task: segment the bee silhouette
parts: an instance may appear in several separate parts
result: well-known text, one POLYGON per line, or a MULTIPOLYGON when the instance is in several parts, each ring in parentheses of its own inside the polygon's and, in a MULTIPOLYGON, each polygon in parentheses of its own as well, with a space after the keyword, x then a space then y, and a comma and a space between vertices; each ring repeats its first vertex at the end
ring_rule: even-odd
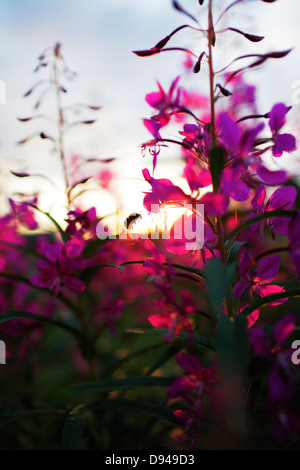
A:
POLYGON ((126 229, 129 230, 131 229, 133 224, 137 222, 137 220, 141 219, 142 217, 142 215, 138 213, 132 213, 125 219, 124 224, 126 229))

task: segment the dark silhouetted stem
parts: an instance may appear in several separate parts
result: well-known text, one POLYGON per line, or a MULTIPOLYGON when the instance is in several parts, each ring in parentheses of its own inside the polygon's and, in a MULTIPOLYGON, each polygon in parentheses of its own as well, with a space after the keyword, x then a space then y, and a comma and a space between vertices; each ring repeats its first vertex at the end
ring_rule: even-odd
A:
POLYGON ((70 203, 70 199, 68 178, 66 160, 65 161, 64 140, 64 121, 63 110, 61 102, 61 93, 60 78, 58 62, 60 58, 59 51, 57 45, 55 50, 54 71, 54 81, 56 89, 56 98, 58 117, 58 144, 59 152, 63 168, 64 177, 67 200, 67 206, 69 211, 70 203))

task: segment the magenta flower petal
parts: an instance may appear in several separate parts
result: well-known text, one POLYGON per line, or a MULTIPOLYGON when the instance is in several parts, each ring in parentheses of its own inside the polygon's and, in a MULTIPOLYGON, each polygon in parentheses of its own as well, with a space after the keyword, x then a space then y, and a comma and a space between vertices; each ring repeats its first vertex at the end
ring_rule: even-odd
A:
MULTIPOLYGON (((256 286, 256 291, 258 291, 261 297, 265 297, 265 296, 277 293, 281 293, 284 292, 284 289, 278 285, 274 285, 270 284, 271 285, 262 285, 256 286)), ((284 303, 289 299, 285 298, 284 299, 280 299, 275 301, 269 302, 270 307, 271 306, 275 306, 280 305, 284 303)))
POLYGON ((253 349, 254 355, 261 356, 267 356, 269 353, 270 347, 269 340, 262 328, 260 328, 256 327, 249 330, 248 335, 249 343, 252 345, 253 349))
POLYGON ((286 314, 279 320, 275 326, 273 331, 273 335, 277 345, 281 346, 294 330, 296 326, 296 320, 294 315, 290 314, 286 314))
POLYGON ((272 171, 262 166, 257 170, 257 172, 258 176, 262 179, 264 183, 273 185, 277 185, 282 184, 286 182, 288 178, 288 174, 283 170, 272 171))
POLYGON ((176 360, 180 367, 184 369, 187 373, 192 374, 196 374, 200 372, 202 368, 202 365, 200 359, 196 356, 192 354, 183 352, 181 352, 176 356, 176 360))
POLYGON ((233 291, 233 295, 235 298, 239 297, 243 296, 242 295, 249 287, 245 282, 239 281, 235 284, 233 291))
POLYGON ((167 393, 170 398, 179 398, 184 397, 190 393, 194 389, 196 384, 188 378, 186 377, 180 377, 176 379, 175 379, 174 383, 169 386, 167 390, 167 393))
POLYGON ((248 199, 250 191, 248 187, 241 179, 240 171, 235 171, 230 168, 223 172, 222 177, 222 190, 232 198, 236 201, 244 201, 248 199))
POLYGON ((278 157, 282 155, 283 152, 291 152, 295 150, 296 150, 296 140, 294 136, 290 134, 279 134, 274 137, 275 143, 272 150, 273 154, 274 157, 278 157))
POLYGON ((220 130, 222 141, 231 154, 234 154, 238 152, 241 138, 241 132, 239 128, 228 113, 222 113, 219 117, 219 122, 220 130))
POLYGON ((287 218, 276 218, 272 219, 272 224, 275 231, 280 235, 284 236, 288 234, 289 223, 289 219, 287 218))
POLYGON ((294 203, 297 195, 297 191, 295 187, 293 186, 286 186, 282 188, 279 188, 276 190, 274 192, 270 197, 267 206, 268 210, 287 209, 289 209, 294 203))
POLYGON ((268 379, 269 383, 268 392, 268 398, 272 404, 277 403, 277 404, 289 402, 293 395, 294 391, 294 384, 290 382, 288 383, 282 379, 279 373, 275 368, 270 373, 268 379))
POLYGON ((159 132, 160 128, 160 127, 159 123, 156 120, 152 119, 143 119, 143 123, 147 129, 152 135, 155 139, 161 139, 161 136, 159 132))
POLYGON ((78 294, 83 293, 85 290, 85 286, 84 282, 80 280, 73 275, 69 275, 71 276, 65 276, 64 278, 64 282, 67 288, 71 291, 78 294))
POLYGON ((203 188, 208 186, 212 183, 211 179, 211 175, 209 171, 202 168, 194 161, 188 160, 184 170, 184 176, 186 179, 192 192, 198 190, 199 188, 203 188))
POLYGON ((208 214, 215 215, 220 215, 226 212, 227 208, 229 204, 229 200, 227 196, 223 194, 219 193, 215 193, 209 192, 204 195, 199 201, 202 204, 204 204, 204 209, 208 214))
POLYGON ((152 193, 145 193, 145 196, 143 200, 143 205, 148 212, 157 213, 159 212, 160 208, 160 201, 156 195, 151 192, 152 193))
POLYGON ((165 314, 153 314, 155 315, 151 315, 148 317, 148 321, 152 324, 151 325, 157 328, 171 329, 173 327, 172 320, 170 316, 165 314))
POLYGON ((273 107, 269 114, 269 119, 270 117, 269 124, 270 128, 273 133, 277 133, 284 125, 286 121, 286 115, 289 109, 284 103, 278 103, 273 106, 273 107))
POLYGON ((176 410, 173 414, 174 416, 180 423, 185 424, 190 420, 191 420, 191 416, 186 411, 182 410, 176 410))
POLYGON ((267 281, 271 281, 277 274, 280 266, 281 260, 280 256, 279 255, 276 255, 272 256, 266 257, 259 261, 257 268, 256 274, 256 278, 259 278, 260 280, 267 281))
MULTIPOLYGON (((163 204, 166 203, 188 203, 191 199, 184 193, 182 189, 174 185, 170 180, 166 179, 156 179, 150 176, 148 169, 143 169, 143 175, 146 181, 148 181, 152 188, 152 191, 157 199, 163 204)), ((149 201, 148 198, 147 205, 149 201)), ((144 202, 145 205, 145 199, 144 202)))
POLYGON ((260 309, 255 309, 251 314, 247 316, 247 327, 250 328, 255 324, 259 317, 260 313, 260 309))
POLYGON ((254 197, 251 202, 252 206, 256 209, 257 209, 259 213, 263 213, 264 211, 264 203, 266 196, 266 192, 265 188, 263 184, 260 184, 257 189, 254 197))
POLYGON ((154 108, 158 108, 161 104, 162 103, 164 98, 164 94, 160 91, 156 92, 152 92, 146 95, 145 100, 150 106, 154 108))

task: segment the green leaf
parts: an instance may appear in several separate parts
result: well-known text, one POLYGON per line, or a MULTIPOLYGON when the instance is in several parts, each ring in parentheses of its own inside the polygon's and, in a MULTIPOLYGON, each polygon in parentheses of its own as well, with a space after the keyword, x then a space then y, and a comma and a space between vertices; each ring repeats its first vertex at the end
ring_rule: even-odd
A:
POLYGON ((170 385, 175 379, 175 377, 170 377, 142 376, 144 377, 123 378, 125 379, 113 378, 108 378, 95 382, 86 383, 71 385, 65 388, 65 391, 70 395, 75 396, 100 392, 108 392, 120 390, 123 390, 140 387, 151 387, 155 386, 164 387, 170 385))
POLYGON ((211 258, 208 262, 206 266, 206 284, 208 289, 210 301, 214 312, 216 313, 229 292, 236 269, 236 263, 226 264, 222 263, 218 258, 211 258))
POLYGON ((210 159, 210 169, 212 178, 212 182, 214 191, 218 191, 219 187, 220 179, 221 174, 224 168, 225 160, 225 154, 224 149, 218 146, 214 146, 211 150, 210 159))
POLYGON ((243 315, 239 315, 233 318, 230 318, 223 314, 219 317, 216 344, 216 349, 220 371, 225 379, 237 376, 241 376, 249 360, 248 351, 247 326, 247 320, 243 315))
POLYGON ((132 359, 140 356, 140 355, 168 346, 164 343, 159 343, 153 345, 144 347, 136 350, 128 354, 124 357, 120 358, 114 358, 110 361, 107 363, 103 365, 103 369, 101 375, 102 379, 108 375, 112 375, 113 371, 123 364, 132 359))
POLYGON ((0 324, 5 323, 12 320, 21 319, 30 319, 44 323, 47 323, 58 327, 82 339, 82 333, 75 328, 61 321, 38 314, 34 314, 29 312, 21 311, 10 311, 0 315, 0 324))
POLYGON ((253 311, 266 305, 267 305, 272 302, 277 300, 300 297, 300 290, 298 289, 299 290, 294 290, 286 292, 287 291, 271 294, 263 297, 253 302, 247 307, 242 311, 242 314, 246 316, 250 315, 253 311))
POLYGON ((97 252, 98 248, 102 247, 103 245, 109 241, 111 240, 108 238, 102 240, 97 238, 98 239, 93 240, 86 245, 83 251, 83 256, 86 258, 92 258, 95 253, 97 252))
POLYGON ((61 415, 67 414, 65 410, 53 409, 49 409, 44 410, 34 410, 24 411, 7 415, 0 415, 0 426, 3 426, 11 422, 19 420, 25 418, 34 416, 45 415, 50 415, 54 414, 61 415))
POLYGON ((55 226, 60 234, 63 241, 65 241, 69 240, 70 237, 69 236, 62 228, 57 221, 53 218, 49 212, 44 211, 34 204, 28 203, 27 204, 27 205, 38 211, 46 216, 55 226))
POLYGON ((137 413, 160 418, 177 424, 177 420, 175 419, 171 410, 161 405, 156 405, 151 403, 128 399, 106 399, 104 400, 100 400, 94 403, 77 407, 70 412, 64 426, 62 440, 62 449, 67 450, 74 450, 78 448, 85 426, 90 414, 95 411, 101 409, 110 410, 119 413, 137 413))
MULTIPOLYGON (((238 253, 241 247, 247 243, 247 242, 234 241, 229 250, 227 256, 227 262, 230 263, 234 262, 237 258, 238 253)), ((225 247, 227 248, 226 244, 229 245, 229 243, 225 243, 225 247)), ((228 239, 227 242, 229 242, 228 239)))
POLYGON ((238 227, 232 231, 230 242, 232 243, 234 239, 239 233, 253 224, 254 224, 263 220, 265 220, 277 217, 292 217, 296 215, 298 213, 295 211, 290 211, 284 210, 280 210, 268 211, 264 213, 254 217, 250 218, 238 227))
MULTIPOLYGON (((47 288, 41 287, 36 286, 30 282, 30 280, 22 276, 17 275, 12 273, 0 272, 0 277, 4 277, 4 278, 12 280, 28 285, 34 289, 48 294, 52 296, 54 296, 54 292, 47 288)), ((66 297, 61 293, 56 296, 56 298, 57 298, 67 306, 71 309, 70 310, 80 315, 81 315, 81 312, 77 305, 73 303, 70 299, 66 297)))
POLYGON ((112 264, 98 264, 100 265, 96 265, 90 266, 88 267, 83 270, 83 273, 93 273, 93 274, 99 270, 100 269, 106 267, 112 267, 120 269, 121 273, 122 274, 125 270, 125 269, 122 265, 112 264))
POLYGON ((148 371, 147 370, 146 376, 151 376, 156 370, 160 368, 180 351, 182 350, 183 346, 182 344, 172 344, 162 355, 148 371))
POLYGON ((247 334, 247 319, 242 315, 238 315, 230 318, 222 313, 218 321, 216 347, 218 366, 223 383, 224 394, 222 398, 224 401, 224 406, 226 410, 226 414, 234 432, 240 433, 244 428, 245 413, 244 392, 244 383, 245 370, 249 362, 250 357, 247 334))
POLYGON ((196 268, 191 267, 189 266, 185 266, 180 264, 172 263, 172 265, 174 268, 183 270, 190 273, 195 274, 195 275, 201 277, 199 278, 205 279, 205 273, 202 271, 196 268))
POLYGON ((68 416, 65 422, 62 435, 62 450, 75 450, 78 448, 85 426, 90 415, 92 410, 84 407, 84 405, 80 405, 71 411, 68 416))
MULTIPOLYGON (((186 341, 190 341, 190 335, 186 333, 182 333, 174 335, 170 330, 164 329, 149 329, 139 328, 136 328, 132 329, 128 329, 125 331, 130 333, 145 334, 153 334, 165 336, 172 337, 176 339, 180 339, 186 341)), ((193 335, 193 341, 198 344, 204 346, 209 349, 213 351, 215 350, 215 345, 214 341, 208 338, 197 335, 193 335)))
MULTIPOLYGON (((205 273, 202 271, 196 268, 175 263, 172 263, 172 266, 177 269, 183 270, 190 273, 195 274, 195 275, 201 277, 203 280, 205 277, 205 273)), ((142 264, 146 261, 144 260, 137 260, 135 261, 130 261, 122 263, 121 266, 124 266, 134 264, 142 264)))
POLYGON ((34 257, 47 260, 47 258, 43 255, 40 253, 39 253, 34 249, 29 248, 27 245, 22 245, 15 243, 10 242, 6 240, 0 240, 0 245, 6 246, 6 247, 18 250, 23 252, 34 257))

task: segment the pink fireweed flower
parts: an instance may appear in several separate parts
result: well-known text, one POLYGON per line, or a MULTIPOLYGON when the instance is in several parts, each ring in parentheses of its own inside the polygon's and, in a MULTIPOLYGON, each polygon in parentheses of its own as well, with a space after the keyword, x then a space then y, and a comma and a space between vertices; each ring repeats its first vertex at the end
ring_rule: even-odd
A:
POLYGON ((189 353, 181 352, 176 356, 176 360, 179 365, 184 371, 184 376, 176 378, 173 384, 169 386, 167 393, 170 398, 183 398, 188 405, 193 405, 193 402, 189 396, 194 391, 198 396, 199 404, 201 402, 205 389, 218 381, 217 371, 214 363, 209 367, 204 367, 201 362, 198 356, 189 353))
POLYGON ((46 259, 40 259, 37 261, 39 272, 30 278, 31 283, 38 287, 51 289, 56 295, 64 292, 67 289, 74 293, 83 293, 85 289, 85 283, 78 278, 77 271, 82 268, 86 267, 86 261, 80 258, 84 247, 84 243, 74 237, 64 245, 57 243, 53 245, 46 245, 43 253, 46 259))
POLYGON ((209 367, 204 367, 198 357, 190 353, 180 352, 176 357, 177 362, 184 371, 184 376, 176 378, 174 382, 167 390, 168 398, 177 399, 182 398, 188 406, 188 410, 175 410, 174 415, 185 427, 184 432, 190 432, 194 426, 195 432, 191 446, 191 448, 194 448, 198 438, 202 419, 204 412, 203 405, 203 401, 205 393, 210 393, 214 385, 219 380, 216 367, 214 360, 209 367))
POLYGON ((72 236, 81 237, 85 234, 89 232, 93 231, 94 224, 97 222, 96 217, 96 208, 91 208, 88 210, 83 212, 78 207, 74 210, 68 212, 68 219, 66 219, 67 224, 66 233, 72 236))
POLYGON ((153 108, 159 111, 159 113, 152 117, 159 123, 160 127, 162 127, 168 124, 173 113, 175 111, 179 108, 180 102, 180 96, 181 90, 178 86, 178 82, 180 78, 178 75, 172 83, 168 92, 166 93, 158 81, 157 83, 159 90, 146 95, 145 101, 153 108))
MULTIPOLYGON (((181 103, 185 108, 195 110, 201 110, 205 113, 209 114, 209 98, 205 95, 201 94, 197 92, 190 91, 183 88, 181 91, 181 103)), ((202 115, 202 119, 203 121, 203 117, 202 115)))
POLYGON ((204 263, 210 258, 218 255, 217 251, 213 249, 217 245, 218 241, 217 237, 209 226, 205 221, 202 234, 196 231, 197 225, 196 214, 190 214, 188 215, 184 214, 176 220, 171 228, 169 235, 165 242, 165 247, 167 251, 178 255, 183 255, 190 251, 195 255, 194 263, 195 265, 201 256, 204 263))
POLYGON ((185 124, 183 127, 183 131, 178 132, 185 138, 182 141, 182 148, 184 156, 190 157, 193 147, 197 150, 198 154, 202 156, 202 157, 206 162, 209 161, 209 155, 211 144, 211 138, 209 132, 205 128, 195 124, 185 124))
POLYGON ((96 319, 100 327, 106 324, 111 334, 115 335, 117 330, 116 329, 115 323, 120 317, 123 311, 126 304, 122 299, 118 298, 118 296, 114 295, 114 287, 110 286, 99 308, 96 313, 97 319, 96 319))
POLYGON ((166 257, 163 252, 158 249, 150 240, 146 239, 144 243, 146 248, 150 255, 150 257, 146 257, 145 261, 143 264, 145 271, 154 279, 159 280, 163 279, 170 282, 172 278, 175 274, 171 264, 168 261, 166 257))
POLYGON ((274 144, 272 148, 272 152, 274 157, 280 157, 283 152, 293 152, 296 148, 296 140, 294 136, 290 134, 284 133, 279 133, 279 132, 286 122, 286 115, 291 108, 292 107, 288 107, 283 103, 276 103, 273 107, 268 116, 269 118, 269 126, 272 132, 272 136, 274 144))
POLYGON ((193 324, 190 316, 197 313, 197 308, 195 303, 191 297, 189 292, 185 291, 181 291, 179 294, 179 301, 174 290, 170 285, 166 284, 159 285, 157 283, 156 286, 164 296, 157 301, 157 308, 164 311, 163 312, 148 316, 149 321, 154 327, 161 328, 165 328, 170 331, 170 335, 177 335, 186 330, 189 336, 190 343, 192 343, 193 337, 193 324))
POLYGON ((157 163, 157 158, 160 152, 160 147, 164 144, 162 144, 158 142, 162 140, 162 138, 159 132, 160 128, 160 124, 153 118, 149 119, 143 119, 143 123, 146 128, 151 134, 153 137, 153 139, 147 142, 143 143, 141 147, 143 156, 145 156, 146 152, 146 149, 148 149, 153 158, 153 173, 154 173, 157 163))
MULTIPOLYGON (((278 285, 270 284, 273 279, 277 274, 280 266, 281 260, 279 255, 270 256, 264 258, 259 261, 256 269, 251 272, 251 268, 252 264, 250 256, 246 251, 239 265, 239 271, 240 279, 236 284, 233 291, 234 297, 240 297, 242 299, 246 292, 249 292, 250 298, 255 301, 254 293, 260 298, 273 293, 284 292, 284 289, 278 285)), ((270 305, 277 305, 286 301, 286 299, 281 299, 270 303, 270 305)))
POLYGON ((241 112, 245 113, 245 108, 247 109, 246 113, 257 114, 256 103, 256 90, 255 86, 246 83, 242 74, 232 77, 231 73, 225 74, 225 81, 230 78, 230 82, 232 94, 229 98, 230 102, 230 108, 236 116, 241 114, 241 112))
POLYGON ((254 328, 248 332, 249 342, 251 345, 254 356, 263 357, 270 365, 271 369, 267 377, 268 386, 267 390, 268 406, 271 417, 271 433, 276 442, 282 443, 288 439, 293 439, 300 430, 300 419, 290 411, 289 406, 294 395, 298 378, 291 364, 291 352, 290 347, 286 344, 288 339, 295 329, 296 325, 296 320, 294 315, 286 314, 277 322, 273 329, 272 335, 267 334, 262 328, 254 328))
MULTIPOLYGON (((250 330, 248 332, 249 341, 253 349, 254 356, 263 356, 271 358, 279 357, 278 354, 284 350, 284 344, 289 336, 290 336, 295 329, 296 325, 295 319, 294 315, 286 314, 277 322, 273 329, 273 342, 270 341, 270 337, 262 328, 258 327, 253 328, 250 330)), ((280 359, 280 362, 283 366, 284 362, 280 359)))
POLYGON ((28 203, 36 205, 37 203, 37 197, 35 197, 31 200, 26 202, 16 202, 9 198, 8 201, 10 205, 11 210, 11 214, 16 222, 21 224, 28 228, 29 230, 33 230, 37 229, 38 225, 37 221, 35 219, 35 215, 33 210, 28 204, 28 203))
POLYGON ((212 181, 210 172, 199 165, 199 163, 192 156, 186 159, 186 163, 183 174, 187 181, 189 185, 191 192, 197 191, 201 188, 204 188, 212 184, 212 181))
POLYGON ((198 311, 196 306, 188 291, 182 291, 177 295, 172 285, 172 281, 175 276, 174 270, 172 266, 168 261, 165 255, 149 240, 145 240, 145 247, 151 256, 144 261, 143 266, 153 284, 160 295, 156 302, 157 310, 163 312, 151 315, 147 318, 154 327, 169 329, 170 334, 178 334, 186 328, 192 340, 192 324, 190 316, 198 311))
POLYGON ((152 191, 145 193, 144 202, 144 207, 150 212, 156 211, 157 213, 159 210, 159 206, 163 204, 184 204, 190 202, 190 197, 185 194, 183 190, 179 187, 174 185, 170 180, 166 179, 156 179, 150 176, 148 169, 143 169, 143 175, 146 181, 151 185, 152 191))
POLYGON ((251 153, 253 149, 255 139, 264 127, 263 123, 251 129, 242 132, 242 128, 234 122, 231 116, 227 113, 222 113, 219 117, 218 122, 218 126, 221 142, 226 151, 229 162, 226 167, 221 176, 221 187, 222 191, 236 201, 244 201, 248 199, 250 192, 247 183, 247 179, 250 173, 249 168, 253 162, 251 157, 251 153))
MULTIPOLYGON (((213 192, 215 193, 209 192, 199 198, 199 191, 197 190, 196 194, 187 195, 180 187, 176 186, 168 179, 156 179, 151 177, 148 170, 144 168, 143 175, 146 181, 151 185, 152 191, 150 192, 146 192, 143 203, 145 208, 150 212, 158 212, 162 204, 176 204, 180 206, 187 204, 192 205, 196 203, 203 204, 207 213, 211 215, 220 215, 225 212, 229 204, 228 197, 221 193, 213 192)), ((193 183, 191 183, 193 188, 193 183)))
POLYGON ((113 172, 108 169, 102 169, 98 174, 96 177, 100 184, 102 188, 107 189, 109 189, 110 184, 113 178, 113 172))
MULTIPOLYGON (((269 211, 277 210, 290 209, 294 204, 297 194, 296 188, 292 186, 287 186, 276 189, 266 202, 266 190, 263 184, 260 184, 257 189, 254 197, 251 202, 252 205, 256 212, 251 212, 251 216, 254 216, 265 213, 269 211)), ((288 235, 288 229, 289 219, 285 218, 276 217, 274 218, 266 219, 251 226, 253 231, 256 231, 259 226, 261 235, 263 236, 264 228, 269 226, 274 239, 274 231, 281 235, 288 235)))

